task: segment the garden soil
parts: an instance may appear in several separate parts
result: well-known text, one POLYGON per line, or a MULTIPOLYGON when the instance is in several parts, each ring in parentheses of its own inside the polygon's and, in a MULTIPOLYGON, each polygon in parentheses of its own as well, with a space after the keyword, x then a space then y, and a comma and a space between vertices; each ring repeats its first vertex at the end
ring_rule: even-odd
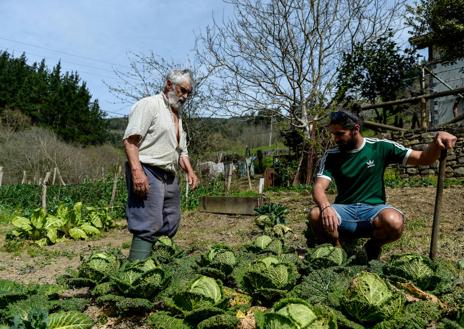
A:
MULTIPOLYGON (((2 247, 0 251, 0 278, 23 282, 54 283, 56 276, 64 273, 68 267, 75 268, 80 264, 81 257, 89 254, 94 249, 121 248, 123 253, 127 255, 131 238, 124 221, 120 221, 118 228, 105 233, 98 239, 87 241, 70 241, 43 248, 30 246, 22 247, 19 251, 8 252, 2 247)), ((205 213, 197 211, 191 211, 183 215, 182 225, 174 241, 189 252, 202 252, 215 243, 224 243, 233 247, 249 242, 255 236, 259 234, 259 230, 254 224, 254 216, 235 216, 205 213)), ((434 209, 436 188, 431 187, 387 189, 388 202, 403 211, 406 217, 406 226, 404 236, 397 242, 390 245, 382 257, 387 257, 392 253, 415 252, 428 254, 434 209)), ((444 189, 442 202, 440 234, 438 257, 457 260, 464 258, 464 187, 453 187, 444 189)), ((288 225, 293 231, 292 242, 296 248, 305 248, 304 230, 306 226, 306 214, 313 205, 309 192, 273 192, 268 194, 270 201, 284 204, 289 208, 288 225)), ((0 246, 4 245, 5 233, 10 228, 6 225, 0 225, 0 246)))
MULTIPOLYGON (((105 233, 97 239, 89 241, 70 241, 47 247, 24 246, 15 251, 7 252, 3 246, 0 250, 0 278, 13 280, 26 283, 54 283, 57 276, 65 273, 67 268, 77 269, 82 257, 90 254, 92 250, 112 248, 119 248, 127 256, 131 237, 123 220, 118 223, 118 228, 105 233)), ((254 216, 239 216, 221 215, 192 211, 183 214, 182 226, 174 240, 189 253, 204 252, 210 246, 217 243, 223 243, 232 247, 242 245, 249 242, 261 232, 254 223, 254 216)), ((387 246, 381 256, 385 260, 392 254, 413 252, 428 255, 433 217, 436 189, 432 187, 387 189, 388 202, 404 212, 406 219, 405 232, 400 240, 387 246)), ((454 260, 464 259, 464 187, 446 188, 443 193, 440 232, 437 257, 454 260)), ((310 208, 314 205, 308 192, 270 192, 265 194, 271 202, 283 204, 289 208, 287 217, 289 226, 293 232, 289 243, 299 250, 304 251, 305 245, 304 231, 306 226, 306 217, 310 208)), ((94 328, 147 328, 143 318, 114 318, 106 317, 101 309, 91 305, 85 313, 100 323, 94 328), (106 319, 103 324, 97 319, 106 319)), ((7 225, 0 225, 0 246, 4 245, 6 232, 11 228, 7 225)), ((254 328, 254 323, 247 323, 247 319, 251 321, 254 317, 244 318, 239 328, 254 328)), ((83 293, 77 290, 70 293, 77 294, 83 293)))

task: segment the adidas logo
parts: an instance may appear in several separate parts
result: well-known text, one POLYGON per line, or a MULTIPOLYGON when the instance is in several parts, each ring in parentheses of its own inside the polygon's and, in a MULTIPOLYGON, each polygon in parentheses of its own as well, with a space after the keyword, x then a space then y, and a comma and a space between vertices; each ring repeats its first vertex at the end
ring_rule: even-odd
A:
POLYGON ((375 166, 374 160, 370 160, 366 162, 367 168, 371 168, 375 166))

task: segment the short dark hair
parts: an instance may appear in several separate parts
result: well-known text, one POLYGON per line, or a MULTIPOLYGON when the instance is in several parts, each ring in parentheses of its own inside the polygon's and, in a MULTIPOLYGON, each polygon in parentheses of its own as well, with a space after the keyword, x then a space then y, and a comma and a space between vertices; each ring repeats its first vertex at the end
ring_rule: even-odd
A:
POLYGON ((329 125, 336 124, 340 124, 343 128, 352 129, 354 128, 356 124, 360 124, 361 122, 359 117, 352 113, 347 111, 341 110, 338 111, 330 113, 330 120, 329 125))

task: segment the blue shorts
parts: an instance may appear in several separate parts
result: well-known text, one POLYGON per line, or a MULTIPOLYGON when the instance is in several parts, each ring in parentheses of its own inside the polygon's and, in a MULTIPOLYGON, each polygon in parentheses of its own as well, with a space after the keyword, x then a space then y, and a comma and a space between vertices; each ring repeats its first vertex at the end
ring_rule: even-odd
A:
POLYGON ((336 211, 338 219, 340 220, 339 230, 341 237, 355 238, 362 237, 372 237, 373 227, 372 222, 377 215, 384 209, 394 209, 400 213, 402 212, 388 204, 380 204, 374 205, 359 203, 354 204, 331 204, 332 208, 336 211))

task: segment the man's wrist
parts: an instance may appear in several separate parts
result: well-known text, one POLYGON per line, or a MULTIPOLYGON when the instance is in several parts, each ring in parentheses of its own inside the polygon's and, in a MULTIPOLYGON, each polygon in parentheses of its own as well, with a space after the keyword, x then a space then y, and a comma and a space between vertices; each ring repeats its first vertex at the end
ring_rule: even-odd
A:
POLYGON ((323 213, 327 208, 331 207, 331 204, 329 204, 322 207, 318 207, 320 208, 320 213, 323 213))

